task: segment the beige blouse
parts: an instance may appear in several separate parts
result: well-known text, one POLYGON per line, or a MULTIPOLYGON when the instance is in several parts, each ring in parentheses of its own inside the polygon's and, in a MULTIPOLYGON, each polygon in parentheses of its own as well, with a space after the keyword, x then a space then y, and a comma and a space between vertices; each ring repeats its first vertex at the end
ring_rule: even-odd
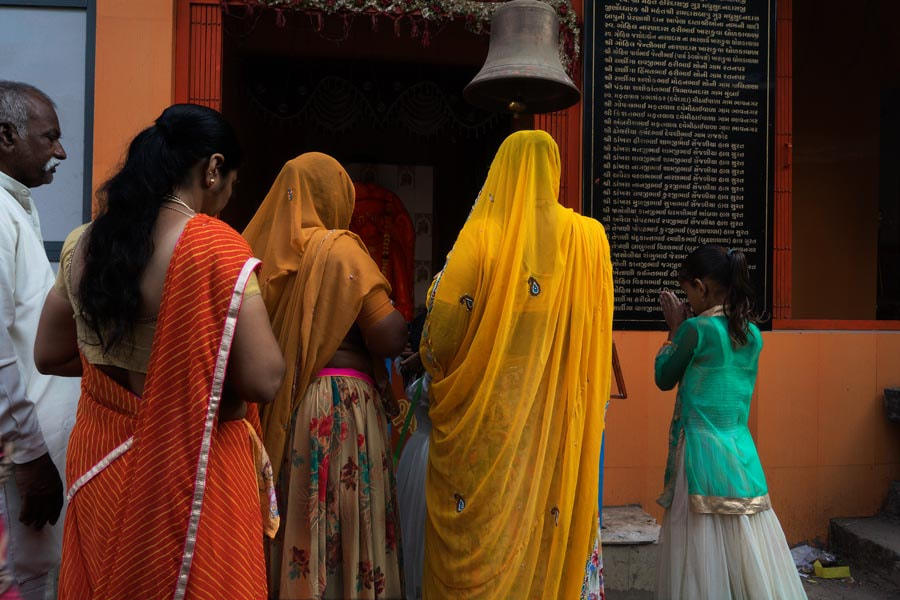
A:
MULTIPOLYGON (((137 319, 134 325, 132 337, 123 339, 105 354, 96 334, 86 323, 80 310, 75 292, 71 283, 71 264, 79 239, 90 224, 85 224, 72 231, 64 242, 60 257, 60 266, 54 287, 57 292, 68 298, 73 308, 76 323, 78 347, 89 363, 96 365, 107 365, 119 367, 134 372, 146 373, 149 363, 156 323, 156 317, 137 319)), ((260 294, 259 283, 254 273, 246 285, 244 299, 260 294)))

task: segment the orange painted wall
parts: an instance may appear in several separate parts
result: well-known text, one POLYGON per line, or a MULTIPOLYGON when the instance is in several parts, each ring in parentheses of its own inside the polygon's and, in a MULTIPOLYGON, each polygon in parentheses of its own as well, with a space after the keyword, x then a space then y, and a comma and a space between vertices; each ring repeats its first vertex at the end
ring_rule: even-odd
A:
MULTIPOLYGON (((829 517, 873 514, 881 506, 890 479, 900 479, 900 426, 886 422, 881 404, 883 387, 900 385, 900 333, 830 332, 774 332, 764 334, 765 344, 750 425, 759 447, 775 507, 791 543, 826 537, 829 517)), ((94 167, 93 186, 101 184, 121 158, 131 136, 150 123, 173 99, 174 0, 98 0, 94 167)), ((665 335, 660 332, 615 332, 615 337, 629 392, 627 400, 612 400, 608 416, 604 496, 605 505, 640 504, 659 519, 663 513, 654 500, 661 491, 674 392, 660 393, 653 384, 652 361, 665 335)), ((795 265, 795 272, 808 266, 802 261, 795 265)))
POLYGON ((173 62, 174 0, 97 0, 94 138, 93 186, 95 190, 109 177, 123 157, 128 143, 135 134, 150 124, 173 99, 173 62))
MULTIPOLYGON (((760 372, 750 423, 768 480, 772 501, 790 543, 826 538, 830 517, 871 515, 878 511, 886 496, 889 481, 900 478, 900 425, 887 422, 883 408, 883 387, 900 385, 900 333, 824 332, 764 332, 764 348, 760 362, 760 372)), ((653 384, 653 359, 665 336, 662 332, 618 332, 614 334, 630 398, 611 401, 608 415, 604 488, 604 505, 638 504, 659 519, 663 511, 654 501, 662 489, 670 420, 676 392, 660 392, 653 384)))

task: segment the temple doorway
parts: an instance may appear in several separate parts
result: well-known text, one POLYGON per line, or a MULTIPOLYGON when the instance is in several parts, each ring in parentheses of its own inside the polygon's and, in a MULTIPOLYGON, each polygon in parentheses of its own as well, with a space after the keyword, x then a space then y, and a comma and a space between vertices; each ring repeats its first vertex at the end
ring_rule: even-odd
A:
POLYGON ((422 311, 430 278, 440 268, 480 189, 496 149, 515 126, 510 117, 473 108, 462 99, 462 89, 477 72, 487 53, 488 37, 470 33, 461 22, 449 22, 437 31, 428 31, 427 46, 423 38, 425 31, 413 31, 411 23, 396 24, 382 17, 349 20, 336 16, 313 18, 303 14, 266 10, 246 11, 238 7, 225 14, 223 25, 222 112, 236 128, 246 151, 236 197, 221 216, 240 231, 252 216, 284 163, 303 152, 320 151, 335 157, 346 168, 354 180, 391 193, 402 202, 414 235, 405 245, 411 245, 413 306, 404 314, 409 318, 422 311))

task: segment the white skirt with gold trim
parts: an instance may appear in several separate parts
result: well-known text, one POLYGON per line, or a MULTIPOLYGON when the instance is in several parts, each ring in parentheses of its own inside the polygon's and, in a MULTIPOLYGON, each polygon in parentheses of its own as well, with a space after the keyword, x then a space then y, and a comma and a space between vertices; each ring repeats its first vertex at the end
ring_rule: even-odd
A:
POLYGON ((666 512, 660 536, 656 597, 665 600, 744 600, 769 599, 790 600, 807 598, 795 568, 783 530, 773 510, 765 510, 751 514, 706 514, 693 511, 687 489, 682 442, 678 448, 676 458, 676 479, 672 505, 666 512))

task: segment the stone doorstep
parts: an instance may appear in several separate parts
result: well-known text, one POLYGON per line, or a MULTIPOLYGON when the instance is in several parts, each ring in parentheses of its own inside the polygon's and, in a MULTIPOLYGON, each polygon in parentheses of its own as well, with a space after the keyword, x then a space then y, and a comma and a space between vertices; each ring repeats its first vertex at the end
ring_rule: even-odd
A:
POLYGON ((630 506, 602 507, 602 542, 604 546, 624 544, 628 545, 637 544, 656 544, 659 538, 660 526, 653 517, 644 511, 637 505, 628 505, 630 506))
POLYGON ((886 516, 892 517, 900 519, 900 481, 892 481, 889 487, 888 496, 883 511, 886 516))
POLYGON ((900 522, 882 517, 869 517, 865 518, 837 518, 831 520, 829 539, 831 548, 840 557, 848 561, 852 566, 874 572, 900 588, 900 522))
POLYGON ((658 550, 658 540, 660 527, 653 518, 638 506, 625 506, 621 507, 603 507, 603 524, 602 533, 604 572, 604 584, 609 600, 643 600, 652 598, 655 587, 655 573, 658 550))

